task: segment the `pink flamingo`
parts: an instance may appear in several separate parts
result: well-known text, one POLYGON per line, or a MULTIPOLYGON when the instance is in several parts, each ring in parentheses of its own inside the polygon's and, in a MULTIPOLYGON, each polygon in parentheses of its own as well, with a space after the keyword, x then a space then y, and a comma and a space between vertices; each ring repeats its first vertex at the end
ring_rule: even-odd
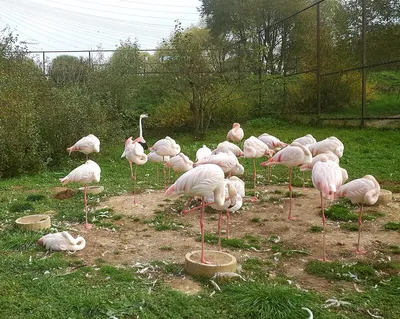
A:
POLYGON ((256 181, 257 177, 256 170, 255 158, 259 158, 265 156, 272 156, 273 152, 267 145, 257 138, 253 136, 252 136, 245 140, 244 145, 244 157, 247 158, 252 158, 253 160, 253 166, 254 170, 253 175, 254 195, 252 199, 252 201, 257 201, 256 190, 256 181))
POLYGON ((65 177, 60 179, 60 182, 64 185, 75 182, 79 183, 84 184, 84 196, 85 218, 85 229, 90 229, 93 227, 88 222, 88 216, 87 218, 88 213, 87 200, 87 184, 93 182, 100 182, 100 176, 101 170, 98 164, 92 160, 88 160, 86 163, 79 166, 73 170, 65 177))
POLYGON ((243 139, 244 135, 244 132, 239 123, 234 123, 232 128, 227 134, 227 138, 225 138, 229 141, 235 142, 239 142, 243 139))
POLYGON ((219 143, 216 149, 212 151, 212 154, 216 154, 220 152, 220 151, 224 151, 227 149, 231 151, 236 157, 240 157, 244 156, 244 152, 241 150, 239 146, 228 141, 224 141, 224 142, 219 143))
POLYGON ((317 142, 316 140, 311 134, 307 134, 307 135, 294 139, 293 142, 296 142, 305 146, 309 145, 314 144, 317 142))
POLYGON ((245 195, 245 186, 243 181, 239 177, 233 176, 226 180, 225 193, 225 201, 223 206, 219 206, 215 203, 214 198, 214 194, 212 193, 206 198, 206 202, 214 209, 219 210, 218 231, 218 246, 221 251, 221 230, 222 210, 226 211, 227 221, 226 234, 226 238, 229 239, 230 227, 230 212, 236 212, 241 208, 243 203, 243 199, 245 195))
POLYGON ((166 190, 165 196, 174 196, 182 194, 190 195, 190 197, 197 196, 201 198, 200 228, 201 230, 201 256, 200 261, 203 263, 208 263, 204 257, 204 222, 203 220, 204 216, 205 198, 213 192, 216 205, 223 206, 225 199, 225 193, 224 191, 225 187, 224 172, 220 167, 214 164, 205 164, 196 167, 188 171, 179 177, 177 181, 166 190))
POLYGON ((313 156, 330 151, 337 155, 339 158, 343 156, 344 148, 344 146, 342 142, 337 138, 333 136, 327 138, 323 140, 310 145, 308 145, 308 147, 313 156))
POLYGON ((219 166, 223 169, 224 173, 231 175, 242 175, 244 172, 244 168, 239 162, 236 156, 230 150, 225 148, 226 149, 220 149, 220 152, 212 155, 206 159, 196 162, 196 165, 209 164, 215 164, 219 166))
POLYGON ((133 143, 137 142, 137 143, 141 144, 141 145, 146 151, 148 148, 147 144, 146 142, 144 138, 143 138, 142 121, 143 118, 147 118, 149 116, 146 114, 141 114, 139 118, 139 137, 134 140, 133 139, 133 143))
POLYGON ((340 187, 348 178, 347 172, 344 168, 340 168, 338 164, 330 160, 326 156, 319 161, 314 164, 312 171, 312 181, 315 188, 320 192, 321 204, 321 208, 323 227, 323 261, 329 261, 326 257, 325 243, 326 223, 326 219, 324 211, 324 199, 333 200, 336 192, 340 187))
MULTIPOLYGON (((153 146, 149 148, 150 151, 154 151, 159 155, 165 157, 163 156, 168 156, 172 157, 175 156, 180 153, 181 149, 180 145, 175 142, 176 141, 168 136, 163 139, 157 141, 153 146)), ((164 191, 166 188, 166 184, 165 167, 163 167, 164 183, 164 191)))
POLYGON ((86 136, 77 141, 73 146, 66 148, 70 155, 72 151, 78 151, 84 154, 85 154, 86 160, 87 162, 88 158, 88 154, 93 153, 99 153, 100 151, 100 141, 95 135, 91 134, 90 134, 86 136))
POLYGON ((185 154, 181 153, 178 154, 178 155, 171 158, 164 165, 167 167, 171 168, 176 172, 185 172, 193 168, 193 161, 190 160, 185 154))
POLYGON ((211 155, 212 151, 205 145, 202 146, 202 147, 198 149, 196 153, 196 157, 195 162, 202 161, 208 159, 211 155))
POLYGON ((300 166, 300 171, 305 171, 312 170, 312 169, 316 162, 320 161, 322 158, 327 157, 328 159, 333 161, 339 164, 339 157, 335 154, 329 151, 329 152, 319 154, 312 158, 312 162, 310 163, 304 164, 300 166))
MULTIPOLYGON (((274 136, 270 135, 266 133, 262 133, 258 138, 259 139, 266 144, 269 148, 270 149, 274 151, 277 151, 287 146, 288 144, 281 141, 281 140, 274 136)), ((268 181, 270 181, 271 166, 268 166, 268 181)))
POLYGON ((290 145, 279 151, 271 158, 266 162, 261 163, 261 166, 266 166, 280 164, 285 166, 289 168, 289 184, 290 200, 289 213, 288 220, 294 220, 297 218, 292 216, 291 211, 292 213, 292 168, 312 161, 312 157, 310 152, 307 147, 295 142, 290 145))
POLYGON ((379 198, 380 192, 380 185, 372 175, 367 175, 362 178, 357 179, 349 182, 341 186, 338 190, 335 195, 337 197, 346 197, 350 199, 353 204, 357 203, 361 204, 358 221, 358 239, 356 253, 365 253, 366 251, 360 249, 360 241, 362 221, 362 213, 364 204, 371 205, 375 204, 379 198))
POLYGON ((126 140, 125 145, 125 149, 122 155, 121 154, 121 158, 125 157, 128 161, 130 166, 131 176, 133 178, 134 182, 133 199, 134 197, 133 203, 136 204, 136 198, 135 194, 136 190, 136 174, 137 166, 139 165, 143 165, 148 161, 148 157, 147 156, 144 152, 143 146, 140 143, 132 141, 132 137, 131 137, 126 140), (132 163, 136 163, 134 172, 133 174, 132 163))

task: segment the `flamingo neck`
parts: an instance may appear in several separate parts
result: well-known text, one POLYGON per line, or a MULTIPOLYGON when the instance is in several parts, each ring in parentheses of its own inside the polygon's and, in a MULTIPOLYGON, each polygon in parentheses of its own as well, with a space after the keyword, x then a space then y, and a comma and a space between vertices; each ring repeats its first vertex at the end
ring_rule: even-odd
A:
POLYGON ((142 119, 140 116, 139 123, 139 134, 140 132, 139 136, 142 137, 142 119))

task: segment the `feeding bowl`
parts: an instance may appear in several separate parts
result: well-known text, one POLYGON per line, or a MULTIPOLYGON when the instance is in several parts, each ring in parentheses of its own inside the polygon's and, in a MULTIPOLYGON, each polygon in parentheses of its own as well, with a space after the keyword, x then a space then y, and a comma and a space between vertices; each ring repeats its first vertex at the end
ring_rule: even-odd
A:
POLYGON ((197 275, 212 276, 218 272, 235 272, 237 267, 237 261, 235 257, 227 253, 219 251, 209 250, 205 250, 204 254, 206 261, 212 262, 209 264, 204 264, 200 262, 201 251, 193 251, 186 254, 185 259, 185 268, 186 273, 193 275, 197 275))
POLYGON ((51 227, 51 219, 49 215, 39 214, 35 215, 30 215, 22 217, 17 219, 15 223, 17 228, 28 230, 37 230, 46 229, 51 227))
MULTIPOLYGON (((104 191, 104 187, 102 186, 88 186, 87 189, 87 194, 99 194, 103 192, 104 191)), ((79 190, 80 191, 84 192, 84 187, 80 187, 79 190)))
POLYGON ((388 190, 382 189, 381 188, 379 197, 376 203, 376 205, 381 204, 385 204, 391 201, 392 201, 392 192, 388 190))

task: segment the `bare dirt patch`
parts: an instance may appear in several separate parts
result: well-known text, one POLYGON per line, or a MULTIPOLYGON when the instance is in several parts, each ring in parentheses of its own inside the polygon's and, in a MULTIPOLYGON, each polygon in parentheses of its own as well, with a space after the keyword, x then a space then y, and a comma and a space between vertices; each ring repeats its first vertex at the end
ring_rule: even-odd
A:
MULTIPOLYGON (((202 248, 198 239, 200 233, 199 214, 195 212, 182 216, 174 201, 165 198, 162 191, 149 190, 137 195, 137 204, 133 204, 133 195, 112 197, 101 203, 98 208, 111 208, 114 215, 122 215, 121 219, 113 221, 117 230, 97 228, 88 231, 81 225, 76 225, 76 229, 87 241, 87 247, 76 254, 89 265, 97 264, 101 260, 114 265, 132 266, 137 263, 145 264, 154 261, 161 261, 167 264, 184 264, 185 253, 202 248), (170 223, 175 226, 173 230, 159 231, 155 229, 155 218, 161 214, 166 214, 170 223)), ((292 222, 287 219, 289 199, 284 197, 288 186, 272 186, 260 187, 261 200, 254 203, 247 199, 241 211, 231 215, 230 238, 242 238, 249 236, 260 238, 263 243, 260 248, 240 249, 222 249, 237 258, 239 265, 249 257, 280 265, 272 268, 265 274, 272 277, 278 274, 284 274, 304 288, 324 291, 332 288, 332 282, 309 275, 304 271, 305 263, 322 257, 322 233, 310 233, 310 226, 321 226, 319 193, 313 188, 293 188, 293 191, 302 195, 293 199, 293 213, 298 219, 292 222), (279 245, 294 253, 285 255, 270 248, 275 244, 267 239, 279 237, 279 245), (307 251, 298 255, 296 251, 307 251)), ((400 260, 399 255, 390 254, 389 245, 400 245, 400 233, 395 231, 385 231, 382 226, 389 221, 399 221, 400 198, 399 194, 393 194, 393 201, 384 205, 365 207, 365 211, 375 211, 384 214, 372 221, 366 221, 363 225, 362 244, 368 253, 364 255, 355 255, 357 232, 340 229, 338 222, 328 222, 326 238, 328 258, 339 261, 376 260, 388 258, 388 253, 392 260, 400 260)), ((168 275, 163 280, 173 288, 189 293, 195 293, 201 289, 198 283, 183 275, 176 276, 168 275)), ((205 227, 206 232, 217 232, 217 212, 206 212, 205 227)), ((335 283, 338 289, 349 288, 350 283, 335 283)), ((206 244, 206 249, 217 249, 216 245, 206 244)))

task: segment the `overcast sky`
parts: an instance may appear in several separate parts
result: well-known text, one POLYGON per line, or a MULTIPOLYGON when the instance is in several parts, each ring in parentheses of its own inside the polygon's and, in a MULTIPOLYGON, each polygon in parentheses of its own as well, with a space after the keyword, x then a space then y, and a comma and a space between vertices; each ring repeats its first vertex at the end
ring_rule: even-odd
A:
POLYGON ((27 42, 28 50, 88 50, 97 49, 99 44, 104 49, 115 49, 120 42, 129 38, 133 40, 137 39, 141 49, 154 49, 160 43, 163 38, 168 38, 174 28, 175 20, 179 20, 184 27, 199 24, 200 17, 197 9, 202 3, 198 0, 64 0, 0 0, 0 30, 8 26, 14 33, 19 35, 19 39, 27 42))

